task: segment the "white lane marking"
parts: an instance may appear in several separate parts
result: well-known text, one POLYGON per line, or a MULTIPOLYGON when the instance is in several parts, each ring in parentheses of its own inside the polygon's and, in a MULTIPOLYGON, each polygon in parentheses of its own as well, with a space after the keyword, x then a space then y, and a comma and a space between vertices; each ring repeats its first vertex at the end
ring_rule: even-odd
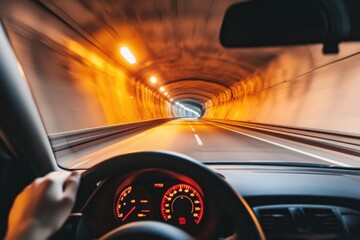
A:
POLYGON ((144 132, 143 134, 139 135, 139 137, 142 137, 146 135, 144 132))
POLYGON ((227 130, 241 134, 258 140, 265 142, 293 151, 309 156, 323 161, 330 162, 330 163, 345 167, 350 167, 350 165, 346 164, 330 159, 323 157, 310 153, 300 150, 281 144, 271 141, 261 138, 257 137, 244 133, 228 128, 221 126, 220 126, 213 124, 213 125, 227 130))
POLYGON ((87 159, 89 160, 86 160, 75 165, 70 168, 71 169, 73 169, 85 163, 90 161, 92 159, 87 159))
POLYGON ((203 143, 198 135, 199 134, 194 134, 196 140, 198 144, 199 145, 203 145, 203 143))

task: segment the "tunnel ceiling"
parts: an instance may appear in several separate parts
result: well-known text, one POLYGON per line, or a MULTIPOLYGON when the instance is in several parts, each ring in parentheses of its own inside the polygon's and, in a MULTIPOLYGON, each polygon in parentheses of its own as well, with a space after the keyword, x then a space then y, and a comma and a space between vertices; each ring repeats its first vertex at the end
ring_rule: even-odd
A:
POLYGON ((178 1, 162 0, 158 1, 130 0, 76 0, 38 0, 40 4, 56 15, 82 37, 75 40, 89 48, 93 48, 103 53, 113 61, 127 69, 137 79, 153 87, 149 82, 150 76, 156 76, 158 80, 156 87, 164 86, 173 99, 194 99, 204 102, 210 99, 252 73, 269 62, 275 55, 278 50, 273 48, 257 50, 249 49, 226 49, 221 46, 219 40, 220 27, 226 8, 239 0, 186 0, 178 1), (137 63, 133 65, 128 64, 119 53, 120 46, 127 46, 136 57, 137 63))

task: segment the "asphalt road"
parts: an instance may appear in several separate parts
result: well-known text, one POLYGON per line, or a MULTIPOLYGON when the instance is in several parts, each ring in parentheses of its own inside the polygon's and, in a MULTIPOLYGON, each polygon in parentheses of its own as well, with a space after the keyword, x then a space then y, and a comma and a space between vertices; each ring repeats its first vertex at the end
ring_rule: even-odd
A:
POLYGON ((116 155, 137 151, 156 150, 162 150, 178 152, 188 155, 200 161, 207 162, 294 162, 320 164, 334 165, 346 167, 360 165, 360 160, 355 158, 348 157, 335 153, 277 138, 264 135, 258 133, 243 129, 227 127, 221 125, 208 123, 203 121, 189 120, 175 120, 156 127, 110 145, 86 155, 78 157, 63 164, 64 167, 71 168, 87 168, 116 155))

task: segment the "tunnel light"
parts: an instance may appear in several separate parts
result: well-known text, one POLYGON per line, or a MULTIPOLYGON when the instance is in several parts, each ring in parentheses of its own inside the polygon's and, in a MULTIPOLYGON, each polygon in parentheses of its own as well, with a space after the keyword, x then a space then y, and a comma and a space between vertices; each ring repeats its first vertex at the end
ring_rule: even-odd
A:
POLYGON ((170 101, 173 102, 173 99, 171 97, 170 101))
POLYGON ((164 95, 167 96, 168 94, 168 92, 165 92, 164 95))
POLYGON ((160 91, 163 92, 165 91, 165 88, 164 87, 160 87, 160 91))
POLYGON ((134 56, 127 47, 121 47, 120 52, 123 57, 131 64, 135 64, 136 62, 136 58, 134 56))
POLYGON ((157 78, 153 76, 150 78, 150 82, 154 84, 157 82, 157 78))

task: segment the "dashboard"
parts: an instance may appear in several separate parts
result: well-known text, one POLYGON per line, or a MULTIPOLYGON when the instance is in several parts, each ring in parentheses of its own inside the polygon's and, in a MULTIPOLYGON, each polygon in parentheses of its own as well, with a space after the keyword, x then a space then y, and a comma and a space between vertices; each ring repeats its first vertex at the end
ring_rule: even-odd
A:
POLYGON ((153 220, 166 222, 181 228, 187 231, 196 234, 206 220, 209 211, 207 206, 204 202, 204 194, 201 188, 192 180, 184 176, 180 176, 173 173, 153 170, 138 173, 125 179, 119 186, 115 194, 114 205, 114 213, 119 225, 134 221, 145 220, 153 220))
MULTIPOLYGON (((234 189, 244 197, 256 215, 268 239, 360 239, 360 190, 360 176, 357 171, 337 169, 326 169, 298 167, 263 166, 211 165, 207 165, 230 184, 234 189)), ((77 225, 76 239, 94 239, 120 226, 133 222, 152 220, 171 224, 189 233, 197 239, 219 239, 231 236, 234 232, 234 227, 232 221, 218 202, 213 200, 204 189, 211 189, 211 186, 204 186, 204 182, 200 184, 187 176, 163 169, 149 168, 135 171, 119 176, 111 176, 98 183, 93 193, 81 211, 82 215, 77 225)))
POLYGON ((268 239, 330 239, 335 240, 352 239, 360 239, 360 190, 360 175, 358 170, 344 169, 301 167, 249 165, 220 165, 210 166, 216 171, 222 174, 233 188, 244 197, 255 213, 268 239))
POLYGON ((171 224, 200 239, 209 239, 218 232, 226 235, 231 233, 230 225, 224 226, 226 222, 220 225, 223 229, 220 229, 219 224, 221 209, 209 198, 205 194, 201 186, 191 178, 170 171, 154 169, 149 169, 145 170, 133 172, 121 177, 109 178, 99 183, 97 189, 88 203, 85 208, 82 220, 79 225, 78 233, 81 235, 80 239, 99 238, 103 233, 131 222, 150 220, 171 224), (93 219, 101 219, 101 221, 93 221, 93 219))

